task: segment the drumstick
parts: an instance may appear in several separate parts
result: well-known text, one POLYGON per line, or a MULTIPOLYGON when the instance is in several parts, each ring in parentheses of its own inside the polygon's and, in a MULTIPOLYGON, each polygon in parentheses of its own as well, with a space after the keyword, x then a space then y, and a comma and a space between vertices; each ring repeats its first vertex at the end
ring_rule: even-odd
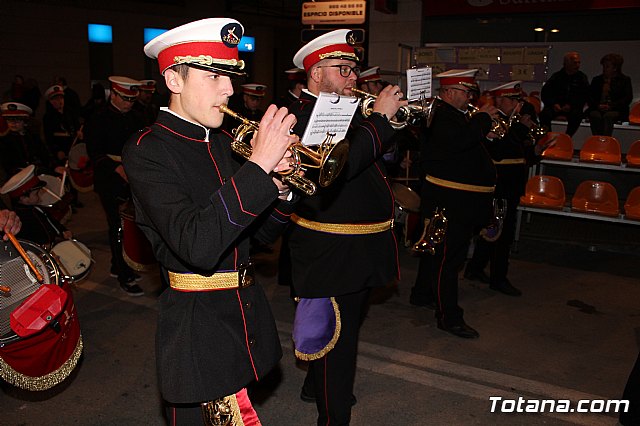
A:
POLYGON ((45 187, 42 188, 44 191, 48 193, 55 198, 60 201, 62 200, 61 198, 52 191, 45 186, 45 187))
POLYGON ((64 171, 62 175, 61 182, 58 195, 60 199, 64 194, 64 187, 67 174, 67 168, 69 164, 69 160, 67 158, 67 160, 64 167, 64 171))
POLYGON ((91 262, 95 263, 95 261, 92 257, 90 252, 88 253, 80 244, 79 245, 75 239, 69 239, 68 241, 72 242, 72 243, 80 252, 84 254, 89 258, 91 262))
POLYGON ((7 286, 1 285, 0 286, 0 293, 7 293, 7 294, 11 292, 11 288, 7 286))
POLYGON ((36 279, 39 283, 43 283, 44 279, 33 263, 16 238, 13 234, 9 232, 5 232, 5 234, 16 248, 23 259, 27 264, 36 277, 36 279))

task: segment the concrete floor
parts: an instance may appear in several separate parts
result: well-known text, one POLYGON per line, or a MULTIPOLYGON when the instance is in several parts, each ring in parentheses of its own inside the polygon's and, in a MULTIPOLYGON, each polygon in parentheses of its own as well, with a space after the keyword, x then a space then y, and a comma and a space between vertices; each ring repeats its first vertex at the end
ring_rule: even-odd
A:
MULTIPOLYGON (((533 222, 526 226, 511 265, 510 280, 524 292, 521 298, 506 297, 472 281, 460 280, 460 300, 467 322, 482 334, 479 340, 463 340, 438 330, 430 310, 411 306, 407 299, 416 274, 417 259, 401 249, 402 279, 397 287, 377 291, 362 329, 355 393, 359 401, 353 410, 352 425, 615 425, 618 417, 612 413, 491 413, 491 395, 508 399, 545 400, 619 399, 640 345, 640 287, 637 255, 633 250, 621 253, 588 250, 589 245, 560 243, 557 232, 545 239, 533 222)), ((159 288, 157 273, 146 273, 141 284, 147 294, 137 298, 126 296, 108 274, 109 253, 104 216, 94 193, 80 194, 84 205, 67 225, 91 249, 96 262, 88 278, 78 283, 74 295, 86 348, 80 364, 64 383, 46 392, 33 393, 0 384, 0 425, 164 425, 156 384, 154 350, 157 293, 159 288)), ((263 425, 315 425, 315 405, 302 402, 298 397, 304 374, 303 366, 296 363, 289 343, 294 308, 287 288, 277 284, 277 252, 257 256, 260 276, 273 308, 285 353, 277 370, 250 391, 263 425)))

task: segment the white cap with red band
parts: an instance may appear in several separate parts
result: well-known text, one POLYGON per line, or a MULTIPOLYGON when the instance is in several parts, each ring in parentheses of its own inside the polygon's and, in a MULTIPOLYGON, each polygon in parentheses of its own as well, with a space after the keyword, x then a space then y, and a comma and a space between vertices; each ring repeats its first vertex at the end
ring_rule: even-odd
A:
POLYGON ((140 81, 132 79, 128 77, 120 76, 111 76, 108 78, 111 83, 111 90, 115 92, 124 98, 136 98, 138 94, 139 87, 142 83, 140 81))
POLYGON ((360 73, 359 77, 358 78, 358 83, 362 83, 370 81, 381 81, 382 79, 379 72, 380 67, 379 66, 375 66, 375 67, 370 68, 360 73))
POLYGON ((1 115, 8 118, 26 118, 30 117, 33 111, 30 107, 21 103, 15 102, 7 102, 0 105, 1 115))
POLYGON ((237 20, 226 18, 208 18, 189 23, 172 29, 151 40, 144 48, 145 55, 153 59, 158 58, 160 70, 162 74, 170 67, 181 64, 186 64, 224 74, 243 75, 244 61, 238 59, 238 46, 243 35, 243 27, 237 20))
POLYGON ((315 64, 324 59, 346 59, 356 62, 360 62, 356 54, 353 46, 355 45, 355 38, 351 30, 347 29, 339 29, 324 34, 309 42, 298 51, 293 58, 293 62, 296 67, 305 69, 307 71, 315 64))
POLYGON ((519 97, 523 94, 521 85, 522 81, 511 81, 511 82, 498 86, 490 90, 491 95, 495 96, 510 97, 519 97))
POLYGON ((292 68, 285 71, 288 80, 300 81, 304 81, 308 78, 304 69, 299 68, 295 67, 297 68, 292 68))
POLYGON ((243 93, 249 95, 258 97, 262 97, 265 96, 266 92, 266 86, 261 84, 244 84, 240 87, 242 87, 243 93))
POLYGON ((435 77, 440 79, 440 86, 463 85, 469 87, 475 86, 475 76, 478 70, 479 69, 453 69, 437 74, 435 77))
POLYGON ((62 86, 60 85, 53 85, 46 90, 44 94, 45 98, 49 100, 56 96, 64 96, 64 90, 62 86))
POLYGON ((140 80, 141 85, 139 86, 139 90, 149 91, 153 92, 156 88, 156 81, 151 79, 146 79, 148 80, 140 80))
POLYGON ((32 190, 42 188, 47 184, 35 175, 35 165, 29 165, 10 178, 0 189, 0 194, 8 194, 11 198, 16 199, 32 190))

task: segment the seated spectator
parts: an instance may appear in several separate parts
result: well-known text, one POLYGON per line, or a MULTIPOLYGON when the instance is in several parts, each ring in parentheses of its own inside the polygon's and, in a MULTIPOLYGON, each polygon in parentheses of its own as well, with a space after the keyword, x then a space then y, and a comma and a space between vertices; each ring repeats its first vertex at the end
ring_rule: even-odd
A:
POLYGON ((633 98, 633 92, 630 78, 622 73, 623 56, 611 53, 603 56, 600 62, 603 68, 602 74, 594 77, 590 86, 589 109, 588 114, 592 135, 600 135, 611 136, 613 131, 614 123, 628 121, 629 111, 629 106, 633 98))
POLYGON ((583 117, 583 111, 588 99, 589 87, 589 83, 586 75, 579 70, 581 62, 580 55, 576 52, 569 52, 565 54, 563 68, 552 75, 543 86, 541 92, 541 96, 544 107, 539 115, 540 123, 551 130, 551 120, 562 117, 568 121, 566 133, 571 136, 575 134, 583 117))

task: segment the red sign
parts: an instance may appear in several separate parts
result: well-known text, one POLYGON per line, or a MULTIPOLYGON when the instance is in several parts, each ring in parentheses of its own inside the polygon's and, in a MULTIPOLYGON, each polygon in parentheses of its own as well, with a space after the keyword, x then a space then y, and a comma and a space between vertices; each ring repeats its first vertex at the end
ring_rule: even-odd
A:
POLYGON ((423 16, 469 15, 477 15, 527 13, 537 13, 561 11, 565 12, 604 9, 631 8, 640 8, 640 0, 592 0, 588 1, 582 0, 449 0, 445 1, 439 0, 423 0, 423 16))

